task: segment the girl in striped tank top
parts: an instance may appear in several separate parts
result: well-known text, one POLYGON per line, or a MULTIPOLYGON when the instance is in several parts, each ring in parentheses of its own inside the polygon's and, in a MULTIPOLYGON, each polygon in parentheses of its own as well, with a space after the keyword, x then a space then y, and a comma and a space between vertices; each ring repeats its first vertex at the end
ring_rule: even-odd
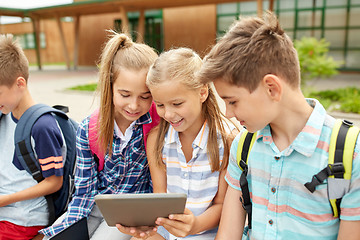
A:
POLYGON ((147 152, 154 192, 181 193, 187 193, 186 209, 183 214, 172 214, 167 218, 159 218, 155 221, 158 226, 156 234, 137 231, 132 231, 134 236, 150 239, 214 239, 217 231, 227 184, 224 179, 225 170, 228 163, 230 136, 229 126, 225 123, 212 88, 207 84, 201 84, 195 76, 202 64, 201 58, 191 49, 179 48, 161 54, 149 71, 146 82, 156 104, 158 114, 161 118, 159 126, 150 133, 147 143, 147 152))

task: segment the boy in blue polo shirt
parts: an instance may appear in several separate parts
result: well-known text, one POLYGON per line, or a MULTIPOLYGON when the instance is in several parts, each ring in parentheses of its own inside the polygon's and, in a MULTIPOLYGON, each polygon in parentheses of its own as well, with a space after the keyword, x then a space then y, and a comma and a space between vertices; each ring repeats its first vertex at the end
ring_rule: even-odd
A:
POLYGON ((249 171, 247 176, 252 205, 252 229, 244 228, 246 215, 239 198, 243 196, 239 183, 242 171, 238 165, 236 157, 239 139, 244 130, 236 137, 232 145, 226 179, 229 185, 226 195, 219 229, 216 239, 325 239, 360 239, 360 147, 357 139, 353 159, 352 175, 348 192, 343 196, 341 204, 341 214, 339 218, 334 218, 327 194, 327 182, 317 187, 313 194, 303 184, 311 181, 312 177, 328 165, 330 137, 335 120, 327 114, 322 105, 316 99, 305 99, 300 88, 300 69, 297 54, 290 39, 280 27, 275 15, 268 13, 265 20, 256 17, 244 18, 234 24, 227 33, 212 49, 206 57, 199 76, 203 82, 213 81, 217 91, 226 104, 226 113, 228 117, 235 117, 251 132, 257 132, 257 137, 248 158, 249 171))
POLYGON ((40 117, 35 123, 32 129, 31 135, 35 152, 39 161, 44 179, 39 183, 23 168, 14 152, 14 140, 9 140, 9 136, 13 139, 14 132, 15 124, 21 117, 26 110, 36 104, 27 88, 29 72, 28 67, 28 61, 23 51, 17 42, 13 40, 12 35, 0 35, 0 111, 4 114, 8 114, 1 119, 0 150, 0 239, 10 239, 14 240, 23 239, 30 239, 37 235, 38 231, 49 224, 49 214, 47 202, 44 196, 56 192, 61 188, 63 179, 63 155, 66 151, 66 147, 64 141, 61 131, 54 117, 50 114, 46 114, 40 117))

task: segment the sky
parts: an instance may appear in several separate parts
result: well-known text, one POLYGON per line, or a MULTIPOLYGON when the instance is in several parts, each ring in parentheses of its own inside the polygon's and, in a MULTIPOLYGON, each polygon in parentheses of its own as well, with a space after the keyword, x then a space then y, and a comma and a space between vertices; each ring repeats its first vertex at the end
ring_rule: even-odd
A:
MULTIPOLYGON (((0 0, 0 8, 14 8, 21 9, 36 8, 49 6, 65 4, 68 4, 73 2, 73 0, 0 0)), ((21 22, 21 18, 9 17, 1 16, 0 18, 0 22, 2 23, 6 23, 21 22)))

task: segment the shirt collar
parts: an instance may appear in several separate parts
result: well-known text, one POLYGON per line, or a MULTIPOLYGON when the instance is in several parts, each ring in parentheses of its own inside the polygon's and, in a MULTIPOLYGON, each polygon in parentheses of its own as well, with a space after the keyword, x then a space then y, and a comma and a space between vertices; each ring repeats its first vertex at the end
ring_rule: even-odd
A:
POLYGON ((205 149, 206 147, 208 137, 209 133, 209 130, 207 122, 205 121, 201 129, 193 142, 193 145, 197 146, 202 149, 205 149))
POLYGON ((178 132, 170 125, 169 124, 169 128, 165 136, 164 143, 164 144, 168 144, 175 143, 178 138, 178 132))
POLYGON ((12 120, 16 123, 18 123, 19 120, 14 117, 12 112, 10 113, 11 115, 12 120))
POLYGON ((132 130, 136 122, 137 121, 133 121, 125 131, 125 134, 122 133, 120 129, 116 123, 115 119, 114 121, 114 127, 115 135, 121 139, 124 140, 127 138, 131 137, 132 133, 132 130), (130 133, 130 137, 129 135, 130 133))
MULTIPOLYGON (((314 153, 317 146, 324 123, 326 116, 326 111, 322 105, 315 99, 305 99, 312 108, 313 106, 313 110, 305 126, 289 147, 288 149, 293 149, 302 154, 309 157, 314 153)), ((260 130, 257 139, 262 139, 263 143, 270 144, 273 142, 271 132, 270 125, 267 125, 264 129, 260 130)))
POLYGON ((128 131, 131 131, 132 133, 132 130, 135 125, 137 126, 150 123, 152 122, 151 116, 150 115, 148 111, 147 113, 143 115, 138 119, 132 122, 126 130, 125 132, 125 136, 124 135, 121 131, 117 125, 115 121, 114 120, 114 125, 115 135, 123 139, 126 136, 128 131))
MULTIPOLYGON (((202 149, 205 149, 206 147, 208 137, 209 133, 209 129, 206 120, 203 125, 193 142, 193 146, 196 146, 202 149)), ((167 133, 165 136, 165 145, 177 142, 179 138, 178 132, 170 125, 167 133)))

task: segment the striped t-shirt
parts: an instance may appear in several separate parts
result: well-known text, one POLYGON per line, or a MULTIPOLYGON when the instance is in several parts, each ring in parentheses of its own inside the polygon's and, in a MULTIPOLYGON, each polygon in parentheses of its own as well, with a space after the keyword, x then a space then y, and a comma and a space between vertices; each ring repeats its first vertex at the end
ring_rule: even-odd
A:
MULTIPOLYGON (((186 208, 192 211, 196 217, 206 211, 211 205, 214 198, 218 191, 219 177, 219 172, 217 171, 212 172, 207 150, 207 144, 209 132, 209 128, 205 122, 192 144, 193 150, 192 159, 187 163, 183 153, 178 133, 171 125, 165 137, 163 152, 163 160, 166 166, 167 176, 167 193, 183 193, 187 194, 187 199, 186 208)), ((186 239, 214 239, 217 231, 217 228, 195 235, 186 237, 186 239)), ((224 148, 220 133, 218 136, 220 160, 223 158, 224 148)), ((173 236, 165 235, 167 239, 183 239, 173 236)))
MULTIPOLYGON (((248 179, 251 198, 253 204, 252 221, 252 228, 249 234, 251 239, 293 239, 305 239, 328 240, 337 239, 339 227, 339 219, 333 217, 332 210, 329 202, 327 190, 327 181, 317 187, 315 192, 311 193, 303 184, 310 182, 313 176, 327 166, 330 137, 335 120, 327 114, 324 108, 318 101, 309 99, 308 102, 314 109, 304 128, 289 147, 280 152, 272 140, 270 125, 259 131, 248 160, 249 168, 248 179)), ((349 191, 343 198, 341 204, 341 214, 340 219, 352 221, 360 221, 360 158, 359 154, 360 148, 358 139, 355 149, 352 174, 349 191)), ((230 159, 226 179, 230 186, 240 191, 239 182, 241 171, 236 162, 236 156, 240 133, 233 142, 230 152, 230 159)), ((249 239, 249 236, 243 236, 243 239, 249 239)))

